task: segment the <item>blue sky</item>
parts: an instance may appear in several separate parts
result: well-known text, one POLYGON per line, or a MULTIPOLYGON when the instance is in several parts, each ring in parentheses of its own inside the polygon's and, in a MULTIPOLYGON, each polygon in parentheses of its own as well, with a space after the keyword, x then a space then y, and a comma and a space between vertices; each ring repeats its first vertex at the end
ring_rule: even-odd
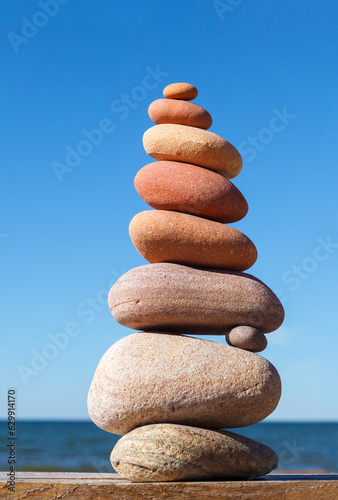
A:
MULTIPOLYGON (((5 395, 9 387, 16 387, 18 418, 88 418, 86 407, 87 392, 96 367, 102 355, 115 341, 133 332, 117 324, 110 314, 105 298, 112 283, 127 270, 146 263, 133 246, 128 235, 128 224, 135 214, 148 208, 134 189, 133 178, 141 167, 151 161, 142 148, 142 133, 153 124, 146 113, 150 102, 161 97, 164 86, 175 81, 191 82, 200 90, 196 103, 206 108, 213 117, 212 131, 231 141, 242 153, 244 164, 241 174, 233 180, 249 202, 249 214, 235 225, 253 240, 259 252, 258 262, 248 271, 268 284, 280 296, 287 314, 282 328, 268 335, 268 347, 263 354, 280 370, 284 396, 270 420, 338 420, 338 402, 335 396, 338 376, 337 354, 338 244, 337 217, 337 64, 337 3, 333 1, 196 1, 162 0, 112 2, 12 0, 0 6, 1 84, 1 198, 0 240, 2 331, 1 387, 2 401, 0 417, 6 417, 5 395), (88 134, 95 144, 88 147, 88 134)), ((224 337, 212 337, 224 343, 224 337)))

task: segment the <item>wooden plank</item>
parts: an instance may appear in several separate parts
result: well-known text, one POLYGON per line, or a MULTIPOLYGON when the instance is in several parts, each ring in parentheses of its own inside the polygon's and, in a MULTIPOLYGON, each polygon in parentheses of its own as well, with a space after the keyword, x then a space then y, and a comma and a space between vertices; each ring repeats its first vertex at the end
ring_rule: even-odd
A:
POLYGON ((298 475, 270 475, 260 478, 244 481, 209 481, 158 483, 133 483, 123 479, 116 474, 84 473, 78 473, 16 472, 16 479, 15 494, 7 490, 7 472, 0 472, 0 499, 54 499, 61 498, 81 500, 86 499, 112 500, 145 499, 149 500, 168 499, 198 500, 224 498, 228 499, 307 500, 338 500, 338 475, 331 474, 325 475, 314 474, 298 475))

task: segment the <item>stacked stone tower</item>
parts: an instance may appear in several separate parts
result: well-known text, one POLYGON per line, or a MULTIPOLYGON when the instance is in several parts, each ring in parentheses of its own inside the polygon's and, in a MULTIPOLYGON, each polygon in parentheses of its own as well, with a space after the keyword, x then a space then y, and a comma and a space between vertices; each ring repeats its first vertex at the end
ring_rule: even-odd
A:
POLYGON ((262 476, 277 467, 277 455, 267 446, 224 429, 246 426, 257 423, 269 415, 277 406, 281 393, 280 377, 271 363, 256 353, 263 350, 267 344, 265 333, 276 330, 284 320, 283 306, 273 292, 258 279, 244 272, 256 262, 257 252, 251 240, 241 232, 224 224, 238 221, 246 215, 248 208, 245 198, 229 180, 239 174, 243 162, 237 150, 223 138, 206 130, 212 125, 212 118, 206 110, 191 102, 197 95, 197 89, 190 84, 176 83, 166 87, 163 93, 165 98, 154 101, 149 108, 149 116, 157 124, 145 132, 143 140, 146 152, 156 161, 145 166, 136 175, 135 186, 141 197, 154 209, 137 214, 130 223, 130 234, 133 244, 149 264, 128 271, 111 288, 108 301, 113 316, 122 325, 139 331, 120 340, 107 351, 98 365, 88 396, 89 413, 96 425, 109 432, 122 435, 111 454, 112 465, 123 477, 135 481, 169 481, 262 476), (194 335, 225 335, 228 345, 198 338, 194 335))

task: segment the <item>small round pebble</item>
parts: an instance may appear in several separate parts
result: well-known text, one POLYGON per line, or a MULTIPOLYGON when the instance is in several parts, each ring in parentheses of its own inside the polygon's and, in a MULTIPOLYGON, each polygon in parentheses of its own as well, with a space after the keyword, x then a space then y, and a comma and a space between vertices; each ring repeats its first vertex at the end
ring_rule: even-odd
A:
POLYGON ((168 99, 173 99, 192 100, 196 98, 198 94, 198 90, 192 84, 186 83, 174 83, 169 85, 164 88, 163 93, 164 97, 168 99))
POLYGON ((267 346, 267 340, 265 335, 260 331, 250 326, 238 326, 226 332, 226 341, 230 346, 235 347, 253 352, 260 352, 264 350, 267 346))

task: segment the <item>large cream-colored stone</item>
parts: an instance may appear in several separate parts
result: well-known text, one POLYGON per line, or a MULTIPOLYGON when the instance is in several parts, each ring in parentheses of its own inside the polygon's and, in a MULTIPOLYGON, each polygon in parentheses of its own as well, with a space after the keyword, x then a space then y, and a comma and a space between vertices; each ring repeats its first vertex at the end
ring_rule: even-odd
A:
POLYGON ((134 430, 122 437, 115 446, 111 454, 111 462, 113 467, 122 477, 132 481, 175 481, 241 478, 255 477, 265 475, 277 467, 278 458, 274 451, 265 445, 246 437, 227 431, 216 431, 194 427, 174 424, 155 424, 141 427, 134 430))
POLYGON ((152 423, 176 423, 216 429, 251 425, 267 417, 277 406, 281 392, 281 382, 277 371, 269 361, 256 354, 215 342, 179 335, 138 332, 123 338, 116 343, 105 353, 96 370, 90 389, 88 399, 88 409, 91 418, 97 426, 109 432, 120 434, 124 434, 139 426, 152 423))
POLYGON ((229 179, 235 177, 240 173, 242 166, 242 159, 239 153, 235 147, 217 134, 198 128, 184 125, 174 124, 160 124, 150 128, 144 133, 143 140, 144 148, 148 155, 158 160, 171 160, 195 164, 217 172, 229 179))
POLYGON ((229 271, 200 269, 172 263, 159 263, 146 265, 130 270, 118 279, 109 292, 108 303, 114 318, 123 325, 135 329, 169 331, 177 333, 225 334, 228 329, 241 325, 251 326, 265 333, 276 330, 282 323, 284 318, 283 307, 276 295, 262 282, 249 274, 229 271))
POLYGON ((249 269, 255 262, 257 258, 257 250, 252 241, 244 234, 233 227, 192 215, 173 211, 157 210, 148 210, 135 215, 130 224, 129 231, 131 239, 135 247, 145 259, 152 263, 163 262, 170 262, 214 268, 242 271, 249 269))

